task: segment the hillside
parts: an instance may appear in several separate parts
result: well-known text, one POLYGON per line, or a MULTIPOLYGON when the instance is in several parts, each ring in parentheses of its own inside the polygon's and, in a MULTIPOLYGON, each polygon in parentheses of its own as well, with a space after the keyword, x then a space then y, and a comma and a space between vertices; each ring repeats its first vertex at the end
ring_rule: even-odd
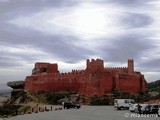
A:
POLYGON ((156 91, 160 93, 160 80, 155 81, 150 83, 148 83, 148 88, 150 92, 156 91))

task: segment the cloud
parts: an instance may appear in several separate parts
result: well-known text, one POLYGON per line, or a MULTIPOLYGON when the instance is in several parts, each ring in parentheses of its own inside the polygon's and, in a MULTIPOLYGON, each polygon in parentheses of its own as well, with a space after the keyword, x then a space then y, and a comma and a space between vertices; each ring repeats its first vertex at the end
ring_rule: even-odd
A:
MULTIPOLYGON (((146 3, 150 2, 150 0, 114 0, 114 2, 112 0, 108 0, 107 2, 109 2, 113 3, 113 4, 118 5, 125 7, 137 7, 135 8, 139 7, 142 7, 143 4, 143 6, 147 4, 146 3)), ((101 1, 105 2, 106 2, 107 1, 104 0, 101 1)))
POLYGON ((11 0, 0 0, 0 2, 9 2, 11 0))
POLYGON ((152 18, 151 17, 151 16, 143 14, 131 13, 127 13, 122 17, 121 17, 120 21, 122 22, 120 23, 127 27, 131 29, 132 28, 139 28, 142 27, 140 28, 150 26, 150 24, 152 24, 154 22, 152 18))
POLYGON ((42 32, 42 34, 51 35, 71 35, 80 37, 84 39, 92 38, 100 36, 109 35, 117 32, 119 26, 116 23, 115 17, 116 18, 118 9, 112 10, 111 6, 96 5, 91 3, 82 3, 77 6, 61 8, 49 8, 39 12, 28 15, 20 15, 17 17, 13 18, 8 22, 10 23, 17 26, 18 27, 32 30, 36 30, 42 32))
POLYGON ((121 61, 122 62, 126 61, 128 59, 135 59, 140 60, 140 57, 143 52, 147 50, 149 50, 155 46, 151 44, 144 36, 137 34, 129 34, 131 35, 122 36, 118 36, 115 38, 113 38, 109 41, 113 41, 111 46, 106 45, 104 44, 103 48, 102 46, 102 51, 104 51, 104 53, 102 53, 102 56, 105 55, 106 52, 107 56, 104 56, 106 60, 112 61, 115 62, 121 61))
POLYGON ((134 58, 136 70, 141 71, 146 74, 147 78, 145 79, 153 80, 159 77, 157 73, 159 70, 158 66, 160 55, 159 51, 160 43, 159 29, 160 23, 159 10, 159 4, 157 0, 152 1, 146 0, 95 0, 91 1, 81 0, 37 0, 39 1, 31 0, 12 0, 14 1, 6 0, 1 0, 0 9, 0 59, 1 75, 4 80, 9 80, 8 75, 2 75, 6 72, 13 72, 16 79, 25 77, 25 68, 28 75, 31 71, 35 62, 39 61, 55 63, 55 62, 59 64, 59 69, 63 71, 68 71, 73 68, 85 68, 85 60, 88 58, 99 58, 104 59, 105 63, 110 66, 126 66, 127 59, 134 58), (23 68, 23 73, 19 71, 23 68), (18 77, 20 72, 22 77, 18 77))
POLYGON ((142 70, 148 72, 153 72, 151 71, 159 72, 160 70, 159 65, 160 67, 160 62, 159 64, 160 59, 153 59, 151 60, 146 60, 141 64, 139 64, 139 67, 142 67, 142 70))

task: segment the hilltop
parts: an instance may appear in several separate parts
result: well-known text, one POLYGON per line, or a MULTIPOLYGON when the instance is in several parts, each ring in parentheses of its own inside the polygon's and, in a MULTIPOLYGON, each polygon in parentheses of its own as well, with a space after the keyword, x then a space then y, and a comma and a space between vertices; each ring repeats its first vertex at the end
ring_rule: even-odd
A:
POLYGON ((160 92, 160 80, 156 80, 156 81, 149 83, 148 84, 148 88, 150 92, 157 91, 159 94, 160 92))
POLYGON ((160 101, 160 80, 156 80, 156 81, 149 83, 148 84, 148 92, 150 95, 151 96, 150 99, 153 100, 159 99, 160 101))

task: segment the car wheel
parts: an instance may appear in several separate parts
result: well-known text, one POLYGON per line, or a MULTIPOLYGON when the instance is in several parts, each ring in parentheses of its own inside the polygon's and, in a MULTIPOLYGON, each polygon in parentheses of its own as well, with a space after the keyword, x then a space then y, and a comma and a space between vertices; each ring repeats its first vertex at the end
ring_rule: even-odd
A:
POLYGON ((122 110, 124 110, 124 107, 122 106, 119 108, 122 110))
POLYGON ((117 107, 117 110, 120 110, 120 107, 117 107))

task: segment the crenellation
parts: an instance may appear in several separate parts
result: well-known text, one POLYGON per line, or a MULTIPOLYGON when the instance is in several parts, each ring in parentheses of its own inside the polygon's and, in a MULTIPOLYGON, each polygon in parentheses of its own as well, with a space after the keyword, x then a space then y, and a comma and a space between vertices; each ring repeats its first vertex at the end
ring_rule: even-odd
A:
POLYGON ((124 70, 128 68, 126 67, 107 67, 104 69, 111 70, 123 70, 124 68, 124 70))
POLYGON ((96 60, 92 59, 91 58, 91 62, 94 62, 96 60))

